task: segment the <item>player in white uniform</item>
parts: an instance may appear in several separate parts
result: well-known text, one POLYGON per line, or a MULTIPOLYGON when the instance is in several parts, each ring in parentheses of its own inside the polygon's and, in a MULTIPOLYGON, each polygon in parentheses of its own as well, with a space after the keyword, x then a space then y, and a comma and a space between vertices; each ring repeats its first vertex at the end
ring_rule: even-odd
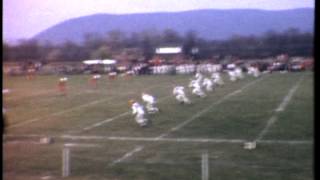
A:
POLYGON ((201 84, 201 82, 203 79, 203 75, 199 72, 197 72, 195 76, 195 81, 197 81, 197 83, 201 84))
POLYGON ((227 71, 231 82, 232 81, 236 81, 237 79, 237 77, 235 71, 236 65, 233 63, 231 63, 227 65, 227 71))
POLYGON ((228 73, 230 80, 231 81, 236 81, 237 79, 236 74, 234 70, 229 70, 228 73))
POLYGON ((259 67, 254 67, 253 77, 254 76, 255 77, 259 77, 261 73, 260 72, 258 68, 259 67))
POLYGON ((260 72, 258 68, 254 66, 250 66, 249 68, 248 66, 248 73, 249 75, 253 75, 255 77, 259 77, 260 76, 260 72))
POLYGON ((101 77, 101 75, 97 74, 95 75, 93 75, 90 80, 90 83, 93 88, 97 88, 97 82, 101 77))
POLYGON ((62 78, 60 78, 58 84, 58 89, 62 95, 66 95, 66 90, 67 92, 66 88, 66 84, 68 80, 68 78, 64 77, 62 78))
POLYGON ((213 83, 221 86, 221 85, 225 84, 224 83, 221 77, 219 72, 214 72, 211 77, 213 79, 213 83))
POLYGON ((227 65, 227 69, 230 70, 234 70, 236 67, 237 66, 233 63, 231 63, 227 65))
POLYGON ((192 89, 193 87, 192 94, 194 94, 200 97, 205 97, 206 96, 204 92, 202 91, 200 83, 197 79, 195 82, 195 83, 192 84, 192 89))
POLYGON ((132 110, 132 114, 135 115, 135 119, 138 124, 142 127, 144 127, 148 125, 149 120, 144 117, 145 114, 144 107, 134 100, 130 100, 129 103, 131 106, 132 110))
POLYGON ((182 104, 191 104, 191 102, 186 96, 184 91, 184 87, 182 86, 176 86, 175 88, 174 86, 173 92, 173 96, 174 94, 178 102, 180 102, 182 104))
POLYGON ((2 93, 5 94, 11 93, 10 92, 10 90, 8 89, 2 89, 2 93))
POLYGON ((248 75, 252 75, 254 70, 253 66, 249 66, 247 69, 247 73, 248 75))
POLYGON ((242 70, 240 67, 236 67, 238 68, 235 68, 234 72, 237 79, 243 79, 243 75, 242 70))
POLYGON ((151 95, 146 93, 142 93, 142 97, 141 95, 142 100, 146 103, 146 108, 148 113, 155 113, 159 111, 159 110, 156 106, 155 108, 156 101, 155 97, 151 96, 151 95))
POLYGON ((207 78, 204 78, 202 85, 206 88, 206 91, 210 91, 209 92, 213 90, 213 81, 212 83, 211 79, 207 78))
POLYGON ((198 82, 197 81, 196 79, 191 79, 191 80, 188 86, 189 88, 193 88, 194 84, 198 82))
MULTIPOLYGON (((6 130, 7 126, 6 111, 7 113, 7 111, 4 105, 3 104, 2 113, 3 111, 2 126, 2 134, 4 134, 6 130)), ((4 95, 10 93, 10 90, 8 89, 4 89, 2 90, 3 94, 4 95)))

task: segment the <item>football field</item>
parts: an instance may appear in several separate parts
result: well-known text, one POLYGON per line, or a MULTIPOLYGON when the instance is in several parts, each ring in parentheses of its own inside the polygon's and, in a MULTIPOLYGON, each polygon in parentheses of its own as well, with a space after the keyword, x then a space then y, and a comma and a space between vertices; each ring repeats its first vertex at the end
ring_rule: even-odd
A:
POLYGON ((224 73, 223 77, 225 84, 216 88, 204 98, 194 97, 188 87, 191 75, 151 75, 127 77, 118 77, 112 81, 104 74, 99 80, 96 88, 89 86, 90 75, 69 75, 67 85, 67 95, 61 95, 57 89, 58 76, 36 76, 32 81, 21 76, 11 77, 3 76, 3 87, 10 89, 10 93, 3 95, 3 105, 6 109, 7 126, 3 144, 3 178, 9 180, 59 179, 82 180, 136 180, 172 179, 179 180, 216 180, 253 179, 266 180, 275 179, 306 180, 313 179, 313 141, 314 103, 313 72, 306 72, 265 74, 258 78, 247 76, 241 80, 232 83, 224 73), (150 127, 141 128, 135 121, 128 102, 131 98, 141 102, 141 92, 148 92, 157 98, 160 113, 146 115, 152 122, 150 127), (187 95, 192 101, 192 105, 180 105, 172 94, 173 86, 182 85, 187 88, 187 95), (244 148, 245 142, 256 142, 256 148, 249 150, 244 148), (39 142, 42 137, 52 137, 53 143, 47 144, 39 142))

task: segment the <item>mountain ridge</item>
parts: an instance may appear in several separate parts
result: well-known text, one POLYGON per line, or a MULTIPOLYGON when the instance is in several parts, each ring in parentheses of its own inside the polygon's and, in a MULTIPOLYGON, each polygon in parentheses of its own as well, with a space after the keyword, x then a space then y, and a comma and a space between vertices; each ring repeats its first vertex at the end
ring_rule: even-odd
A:
POLYGON ((82 43, 85 33, 92 33, 105 34, 112 30, 120 30, 127 34, 153 29, 160 31, 167 29, 172 29, 176 31, 181 35, 190 30, 196 31, 199 37, 209 39, 225 39, 229 38, 233 35, 260 35, 270 30, 281 31, 291 28, 297 28, 302 31, 313 32, 314 26, 314 8, 297 8, 299 9, 278 10, 244 9, 235 9, 229 10, 215 9, 190 10, 178 12, 133 13, 127 14, 115 14, 99 13, 70 19, 57 24, 37 34, 32 38, 41 41, 50 41, 54 43, 61 43, 67 40, 78 43, 82 43))

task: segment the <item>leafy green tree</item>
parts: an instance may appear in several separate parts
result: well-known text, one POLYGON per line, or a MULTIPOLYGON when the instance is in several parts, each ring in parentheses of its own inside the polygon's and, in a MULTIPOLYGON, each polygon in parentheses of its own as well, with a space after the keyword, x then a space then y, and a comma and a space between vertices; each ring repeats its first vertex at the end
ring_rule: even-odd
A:
POLYGON ((124 43, 126 38, 125 33, 121 32, 123 31, 117 30, 112 30, 107 33, 107 39, 106 41, 108 46, 110 46, 113 50, 117 50, 124 47, 124 43))
POLYGON ((162 38, 162 43, 167 44, 180 44, 182 43, 182 39, 179 34, 175 31, 171 29, 166 29, 163 31, 162 38))
POLYGON ((91 53, 90 58, 93 59, 107 59, 111 58, 111 51, 109 47, 104 45, 105 46, 102 46, 96 50, 91 53))
POLYGON ((60 61, 63 59, 63 55, 61 50, 57 48, 55 49, 51 49, 47 54, 45 58, 45 60, 49 62, 57 61, 61 60, 60 61))
POLYGON ((183 41, 183 50, 184 54, 188 56, 191 56, 195 53, 192 53, 192 48, 196 48, 198 46, 197 43, 197 35, 195 31, 188 31, 185 35, 183 41))

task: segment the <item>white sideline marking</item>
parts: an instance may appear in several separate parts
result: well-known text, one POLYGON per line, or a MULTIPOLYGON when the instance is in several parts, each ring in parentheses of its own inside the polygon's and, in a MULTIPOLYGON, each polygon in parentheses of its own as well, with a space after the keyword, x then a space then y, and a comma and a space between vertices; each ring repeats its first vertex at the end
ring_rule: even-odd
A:
POLYGON ((267 132, 271 126, 277 119, 276 115, 273 115, 268 121, 266 125, 263 130, 262 130, 254 141, 257 141, 262 139, 267 132))
MULTIPOLYGON (((48 91, 44 91, 37 93, 31 94, 23 96, 12 96, 5 98, 8 100, 12 100, 21 99, 28 98, 33 96, 44 95, 48 95, 53 94, 51 93, 57 94, 57 90, 46 90, 48 91)), ((81 92, 73 94, 69 94, 72 96, 76 96, 87 93, 98 93, 100 92, 90 91, 84 91, 86 92, 81 92)))
POLYGON ((172 132, 176 131, 180 129, 187 124, 194 120, 198 118, 209 111, 213 106, 220 104, 231 97, 235 95, 240 93, 243 90, 248 87, 262 80, 262 78, 259 79, 254 81, 253 81, 247 84, 241 88, 223 97, 219 100, 215 102, 206 108, 201 111, 197 113, 189 119, 174 127, 169 130, 168 132, 164 133, 157 137, 158 138, 162 138, 167 136, 172 132))
POLYGON ((306 144, 313 144, 313 141, 303 140, 258 140, 260 141, 256 141, 260 143, 271 144, 288 144, 291 145, 289 144, 293 145, 306 144))
POLYGON ((54 177, 50 176, 44 176, 42 177, 40 178, 44 180, 51 179, 54 177))
POLYGON ((216 139, 196 138, 162 138, 160 139, 156 137, 126 137, 108 136, 77 136, 65 135, 59 137, 64 139, 81 140, 105 140, 109 140, 128 141, 141 141, 154 142, 159 141, 178 142, 196 142, 194 143, 200 142, 204 143, 208 142, 219 143, 241 143, 245 142, 245 140, 239 139, 216 139))
POLYGON ((125 155, 118 159, 114 161, 109 165, 112 166, 125 160, 130 157, 135 153, 139 152, 139 151, 143 150, 144 146, 138 146, 131 151, 126 153, 125 155))
POLYGON ((87 131, 99 126, 101 126, 103 124, 108 123, 123 116, 127 115, 131 112, 126 112, 121 114, 120 114, 111 118, 109 118, 105 120, 94 124, 90 126, 88 126, 82 129, 83 130, 76 133, 79 133, 85 131, 87 131))
MULTIPOLYGON (((299 80, 289 91, 287 95, 286 95, 281 103, 275 111, 276 113, 284 110, 290 101, 294 93, 295 93, 299 86, 302 81, 303 77, 303 75, 299 80)), ((255 140, 255 141, 260 140, 263 138, 268 131, 269 129, 274 123, 277 119, 277 114, 274 114, 268 121, 266 125, 262 131, 260 132, 255 140)))
POLYGON ((279 112, 284 110, 290 101, 293 95, 299 86, 302 80, 302 77, 295 86, 291 88, 289 92, 283 100, 282 102, 276 110, 276 112, 279 112))
MULTIPOLYGON (((181 143, 179 142, 186 143, 225 143, 238 144, 242 144, 248 140, 244 139, 236 139, 214 138, 166 138, 144 137, 129 137, 107 136, 83 136, 67 135, 64 135, 60 136, 51 136, 49 137, 68 140, 104 140, 125 141, 129 141, 150 142, 174 142, 181 143)), ((257 140, 257 143, 274 144, 311 144, 314 142, 311 140, 257 140)), ((47 135, 38 135, 34 134, 26 135, 12 135, 8 134, 10 135, 3 135, 6 137, 36 137, 40 138, 43 137, 47 137, 47 135)), ((19 141, 12 141, 8 140, 3 143, 19 143, 19 141)), ((24 141, 22 142, 26 142, 28 141, 24 141)))
POLYGON ((67 143, 63 145, 66 147, 98 147, 101 145, 95 144, 88 144, 80 143, 82 144, 76 143, 67 143))
MULTIPOLYGON (((20 96, 11 96, 4 99, 10 100, 14 100, 28 98, 34 96, 42 95, 45 94, 49 94, 54 92, 54 90, 46 90, 48 91, 43 91, 36 93, 26 95, 22 96, 24 95, 20 96)), ((23 92, 18 92, 21 93, 23 92)))
POLYGON ((8 141, 3 143, 6 144, 33 144, 42 145, 44 144, 37 141, 25 141, 15 140, 13 141, 8 141))

